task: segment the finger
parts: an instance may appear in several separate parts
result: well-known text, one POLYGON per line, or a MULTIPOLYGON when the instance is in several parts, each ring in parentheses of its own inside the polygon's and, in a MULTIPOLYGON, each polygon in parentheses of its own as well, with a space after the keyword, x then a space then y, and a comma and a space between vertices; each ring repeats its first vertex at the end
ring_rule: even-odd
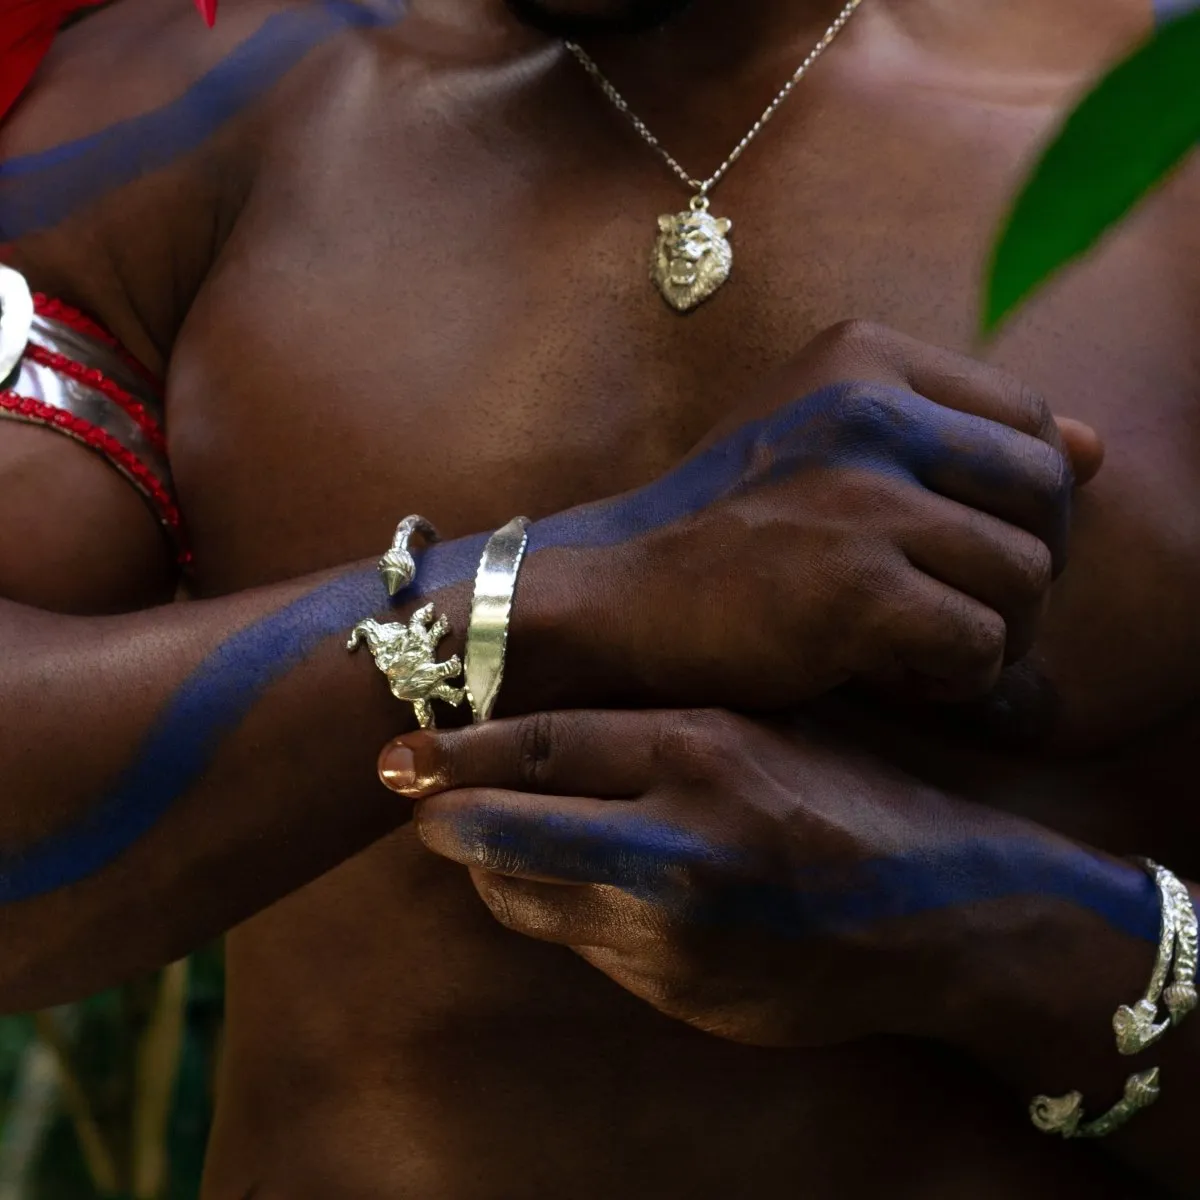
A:
POLYGON ((924 397, 914 397, 914 420, 906 432, 910 464, 919 480, 934 492, 1029 531, 1049 548, 1056 575, 1065 565, 1071 513, 1072 476, 1066 456, 1046 442, 985 418, 941 408, 924 397))
POLYGON ((892 597, 885 619, 889 643, 902 667, 929 681, 923 692, 928 698, 950 701, 972 699, 986 694, 994 687, 1005 662, 1006 629, 1003 619, 986 605, 920 572, 912 571, 899 598, 892 597))
POLYGON ((996 422, 1045 442, 1061 451, 1064 447, 1060 431, 1048 404, 1037 390, 1001 369, 954 351, 927 345, 897 333, 895 340, 901 356, 900 368, 913 390, 945 407, 996 422))
POLYGON ((1105 446, 1098 433, 1088 425, 1071 418, 1057 417, 1056 421, 1064 447, 1070 460, 1076 486, 1082 486, 1091 481, 1099 471, 1105 456, 1105 446))
POLYGON ((1034 536, 990 515, 940 497, 930 497, 930 502, 915 509, 911 526, 901 533, 900 544, 911 564, 936 580, 986 605, 1002 618, 1006 627, 1005 662, 1010 662, 1024 655, 1032 646, 1038 622, 1045 608, 1052 576, 1050 550, 1034 536))
POLYGON ((541 796, 493 789, 461 789, 440 794, 419 802, 414 813, 415 831, 429 850, 461 864, 503 875, 551 882, 608 884, 634 889, 656 883, 668 869, 715 856, 699 836, 656 819, 635 802, 541 796))
POLYGON ((826 333, 825 351, 832 347, 835 360, 848 358, 848 377, 892 385, 900 377, 911 389, 941 406, 996 422, 1042 441, 1067 454, 1082 483, 1093 477, 1103 460, 1102 443, 1093 429, 1078 421, 1056 421, 1047 402, 1036 389, 999 368, 957 352, 924 343, 899 332, 870 322, 850 321, 826 333))
POLYGON ((613 797, 634 797, 653 781, 652 759, 659 726, 671 719, 671 713, 581 710, 535 714, 442 732, 418 731, 397 739, 384 748, 379 761, 380 778, 391 789, 414 798, 453 788, 485 786, 523 791, 613 797))
POLYGON ((497 921, 506 928, 531 938, 567 946, 618 947, 639 936, 641 906, 616 889, 602 886, 557 884, 511 877, 473 869, 471 875, 478 893, 497 921))

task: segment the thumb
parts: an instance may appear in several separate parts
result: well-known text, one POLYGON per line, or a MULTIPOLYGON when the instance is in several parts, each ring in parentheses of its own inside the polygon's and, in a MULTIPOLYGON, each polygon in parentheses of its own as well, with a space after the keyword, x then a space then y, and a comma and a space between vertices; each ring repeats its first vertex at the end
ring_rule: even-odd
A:
POLYGON ((445 751, 441 743, 442 735, 423 729, 396 739, 384 746, 378 760, 378 771, 382 783, 392 790, 408 797, 417 798, 443 791, 454 786, 452 769, 453 755, 445 751))
POLYGON ((1071 464, 1077 487, 1089 482, 1099 471, 1104 459, 1105 449, 1102 439, 1092 427, 1072 418, 1055 417, 1065 451, 1071 464))
POLYGON ((392 790, 414 799, 453 789, 482 787, 534 793, 615 798, 635 798, 653 781, 664 733, 687 719, 672 711, 652 713, 574 710, 563 712, 535 713, 520 717, 486 722, 442 732, 421 730, 396 739, 385 747, 378 762, 381 781, 392 790))

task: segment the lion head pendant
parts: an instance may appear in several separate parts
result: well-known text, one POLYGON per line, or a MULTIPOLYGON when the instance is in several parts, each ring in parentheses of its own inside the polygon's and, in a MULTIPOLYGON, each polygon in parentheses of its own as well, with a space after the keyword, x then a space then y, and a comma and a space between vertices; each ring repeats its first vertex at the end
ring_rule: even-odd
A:
POLYGON ((665 299, 676 311, 685 312, 694 308, 714 293, 728 278, 732 263, 732 248, 726 236, 732 228, 732 220, 709 215, 707 199, 701 196, 693 199, 688 211, 660 215, 658 219, 659 235, 656 241, 651 266, 652 278, 665 299))

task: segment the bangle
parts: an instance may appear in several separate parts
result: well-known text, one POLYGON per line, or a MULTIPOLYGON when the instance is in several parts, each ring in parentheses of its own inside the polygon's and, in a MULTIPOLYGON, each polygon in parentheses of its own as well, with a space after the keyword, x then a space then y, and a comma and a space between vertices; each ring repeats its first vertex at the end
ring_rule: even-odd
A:
POLYGON ((1163 1000, 1169 1012, 1172 1026, 1176 1026, 1197 1006, 1197 993, 1195 983, 1197 967, 1198 922, 1191 896, 1186 886, 1172 873, 1159 867, 1157 871, 1163 874, 1166 887, 1172 898, 1176 928, 1175 956, 1172 984, 1164 989, 1163 1000))
POLYGON ((1127 1077, 1122 1098, 1108 1111, 1090 1122, 1083 1122, 1082 1094, 1076 1090, 1059 1097, 1037 1096, 1030 1106, 1030 1114, 1033 1124, 1043 1132, 1060 1134, 1064 1138, 1086 1137, 1091 1138, 1107 1136, 1126 1123, 1138 1112, 1154 1103, 1160 1095, 1159 1067, 1127 1077))
MULTIPOLYGON (((1139 864, 1154 880, 1160 899, 1160 934, 1155 964, 1145 994, 1133 1006, 1122 1005, 1112 1017, 1118 1052, 1123 1055, 1137 1054, 1155 1043, 1197 1006, 1196 984, 1198 925, 1195 909, 1188 889, 1173 873, 1148 859, 1138 859, 1139 864), (1160 1003, 1166 1006, 1167 1018, 1156 1024, 1160 1003)), ((1083 1121, 1083 1096, 1077 1090, 1058 1097, 1036 1096, 1029 1107, 1032 1124, 1045 1133, 1058 1133, 1065 1138, 1107 1136, 1158 1099, 1161 1090, 1158 1067, 1128 1076, 1122 1099, 1107 1112, 1092 1121, 1083 1121)))
POLYGON ((1155 1025, 1159 1006, 1175 952, 1177 928, 1177 906, 1166 877, 1171 874, 1149 860, 1139 859, 1139 863, 1155 882, 1160 898, 1160 934, 1155 963, 1144 996, 1133 1005, 1123 1005, 1118 1008, 1112 1020, 1118 1054, 1132 1055, 1147 1049, 1161 1038, 1171 1026, 1170 1018, 1155 1025))
POLYGON ((527 543, 528 518, 516 517, 492 535, 486 544, 479 562, 470 613, 465 653, 465 690, 476 723, 490 719, 503 678, 508 629, 517 577, 527 543))
MULTIPOLYGON (((435 723, 431 700, 441 700, 453 706, 461 704, 465 694, 462 688, 452 686, 452 681, 461 674, 462 666, 458 654, 444 661, 437 661, 437 646, 451 630, 445 615, 435 616, 432 602, 413 613, 408 622, 381 623, 370 618, 358 622, 350 632, 347 649, 352 652, 365 640, 377 667, 386 677, 392 694, 398 699, 412 704, 417 722, 423 728, 433 727, 435 723)), ((421 532, 428 540, 435 540, 437 535, 430 524, 417 514, 404 519, 398 527, 389 550, 379 562, 379 571, 391 596, 413 582, 417 566, 408 548, 413 533, 421 532)))

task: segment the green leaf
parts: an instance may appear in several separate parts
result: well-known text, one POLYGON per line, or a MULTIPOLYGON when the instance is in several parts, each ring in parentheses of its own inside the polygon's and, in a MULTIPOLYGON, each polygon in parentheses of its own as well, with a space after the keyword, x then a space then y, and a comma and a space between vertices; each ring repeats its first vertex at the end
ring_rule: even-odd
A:
POLYGON ((1177 165, 1200 139, 1200 9, 1162 25, 1152 38, 1105 76, 1068 117, 1059 134, 1044 153, 1019 196, 994 249, 982 311, 982 330, 987 334, 1062 266, 1083 254, 1177 165))

